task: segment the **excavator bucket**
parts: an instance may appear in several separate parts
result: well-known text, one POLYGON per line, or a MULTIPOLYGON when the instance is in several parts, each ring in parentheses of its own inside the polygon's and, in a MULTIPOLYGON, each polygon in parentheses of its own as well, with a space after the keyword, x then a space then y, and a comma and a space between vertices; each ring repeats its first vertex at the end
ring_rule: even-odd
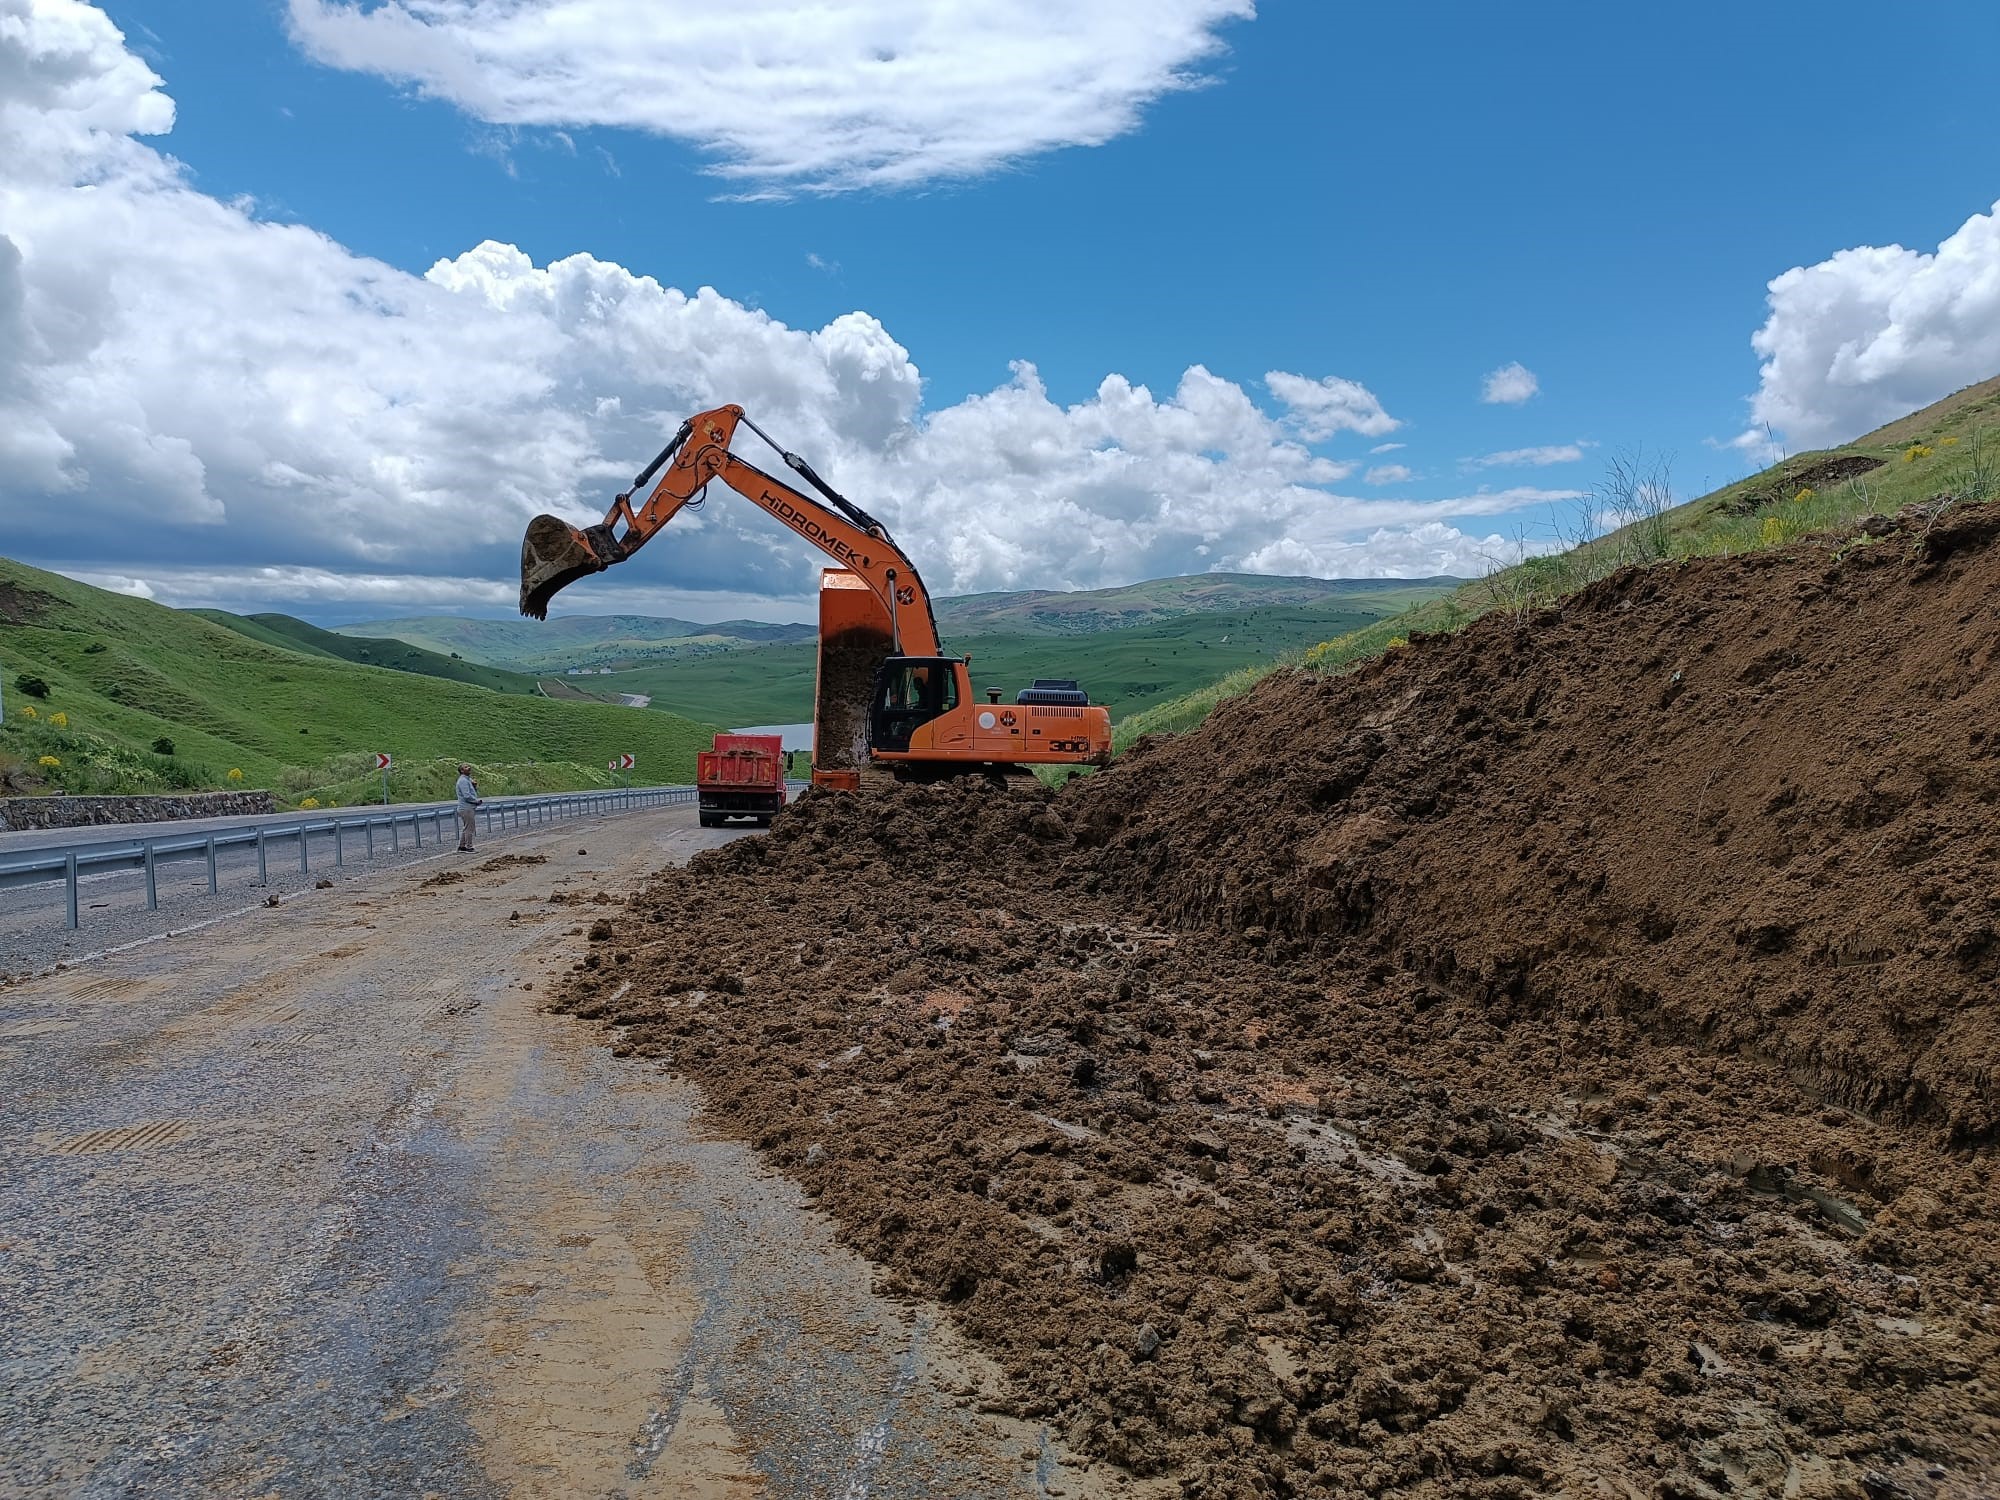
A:
MULTIPOLYGON (((542 513, 531 520, 525 533, 522 550, 520 613, 538 619, 546 619, 550 599, 572 581, 605 569, 619 558, 601 551, 597 533, 608 533, 608 528, 579 529, 552 515, 542 513)), ((601 543, 615 547, 608 535, 603 535, 601 543)))

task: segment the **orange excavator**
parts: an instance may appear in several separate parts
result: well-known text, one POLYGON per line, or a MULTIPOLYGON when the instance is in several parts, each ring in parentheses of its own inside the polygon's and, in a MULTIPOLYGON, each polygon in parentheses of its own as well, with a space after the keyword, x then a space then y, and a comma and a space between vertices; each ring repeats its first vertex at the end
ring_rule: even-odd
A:
POLYGON ((781 448, 734 404, 691 417, 596 525, 580 529, 547 513, 532 519, 523 541, 521 612, 545 620, 550 600, 561 588, 628 559, 683 510, 701 506, 709 483, 718 479, 820 548, 839 565, 822 571, 813 776, 815 785, 853 789, 868 768, 885 769, 905 779, 1042 764, 1102 764, 1111 743, 1108 709, 1092 705, 1074 680, 1038 680, 1005 706, 997 689, 975 701, 967 659, 943 653, 931 601, 915 567, 880 522, 830 488, 804 459, 781 448), (735 456, 730 445, 740 425, 762 439, 820 498, 816 499, 735 456), (652 492, 635 508, 632 498, 650 483, 652 492))

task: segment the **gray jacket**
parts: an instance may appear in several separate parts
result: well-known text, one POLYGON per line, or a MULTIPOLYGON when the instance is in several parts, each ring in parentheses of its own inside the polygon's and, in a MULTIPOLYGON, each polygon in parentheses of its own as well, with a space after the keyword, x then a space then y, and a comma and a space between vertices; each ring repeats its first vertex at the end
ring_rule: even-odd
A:
POLYGON ((457 800, 460 806, 476 806, 481 805, 482 800, 479 796, 473 778, 467 774, 462 774, 457 778, 456 789, 457 800))

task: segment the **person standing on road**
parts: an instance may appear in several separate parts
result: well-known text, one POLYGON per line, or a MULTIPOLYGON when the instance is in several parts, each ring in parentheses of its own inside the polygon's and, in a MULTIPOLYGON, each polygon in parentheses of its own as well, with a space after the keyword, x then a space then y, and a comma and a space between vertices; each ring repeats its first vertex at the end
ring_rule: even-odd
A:
POLYGON ((459 829, 458 851, 472 852, 476 823, 476 810, 482 803, 470 764, 461 763, 458 767, 459 774, 456 782, 457 814, 459 829))

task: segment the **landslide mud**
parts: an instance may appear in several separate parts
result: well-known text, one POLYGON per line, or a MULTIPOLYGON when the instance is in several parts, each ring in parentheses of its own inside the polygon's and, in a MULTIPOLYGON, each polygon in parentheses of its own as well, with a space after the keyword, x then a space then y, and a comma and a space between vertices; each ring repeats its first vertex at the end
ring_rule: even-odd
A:
POLYGON ((1485 621, 1344 678, 1283 673, 1188 734, 1056 795, 977 781, 803 799, 772 831, 657 877, 568 983, 561 1004, 624 1027, 619 1043, 699 1080, 713 1111, 803 1184, 900 1289, 941 1300, 1007 1372, 1013 1409, 1057 1424, 1079 1448, 1197 1495, 1991 1496, 2000 1482, 2000 1194, 1992 1177, 2000 1050, 1996 976, 2000 516, 1972 509, 1778 554, 1618 574, 1549 615, 1485 621))

